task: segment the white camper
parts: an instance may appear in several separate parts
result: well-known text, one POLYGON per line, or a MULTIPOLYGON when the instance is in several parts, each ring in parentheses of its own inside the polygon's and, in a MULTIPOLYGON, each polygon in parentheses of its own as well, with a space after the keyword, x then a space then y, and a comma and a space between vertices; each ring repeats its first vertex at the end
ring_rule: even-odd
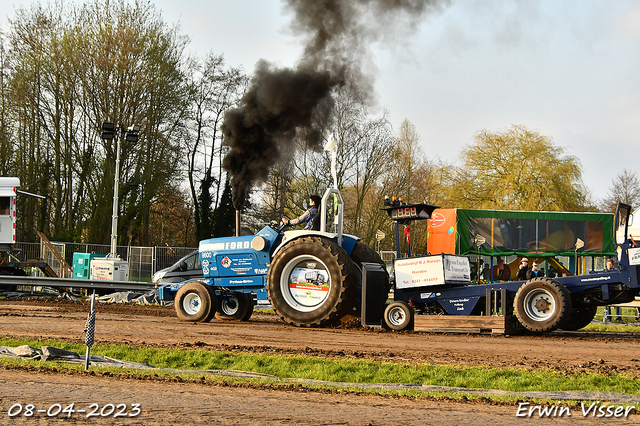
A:
POLYGON ((20 180, 16 177, 0 177, 0 251, 10 251, 11 247, 16 243, 16 190, 20 185, 20 180))

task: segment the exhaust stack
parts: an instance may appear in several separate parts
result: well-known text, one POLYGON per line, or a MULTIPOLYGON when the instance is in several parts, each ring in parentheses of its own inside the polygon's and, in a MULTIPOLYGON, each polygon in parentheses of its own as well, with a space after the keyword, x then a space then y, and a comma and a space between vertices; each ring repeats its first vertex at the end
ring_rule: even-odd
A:
POLYGON ((236 231, 235 236, 237 237, 241 236, 241 212, 240 210, 236 210, 236 216, 235 220, 236 226, 236 231))

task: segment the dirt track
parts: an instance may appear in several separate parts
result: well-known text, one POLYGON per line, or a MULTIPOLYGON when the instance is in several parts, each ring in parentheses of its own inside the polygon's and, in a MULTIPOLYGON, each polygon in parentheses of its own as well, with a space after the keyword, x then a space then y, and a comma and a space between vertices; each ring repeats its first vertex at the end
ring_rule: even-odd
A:
MULTIPOLYGON (((565 372, 597 372, 607 374, 624 372, 640 378, 639 337, 629 335, 617 337, 597 335, 582 332, 560 333, 543 336, 511 336, 399 333, 367 330, 347 324, 333 329, 301 329, 285 325, 272 315, 257 314, 247 323, 214 320, 210 323, 186 323, 177 321, 173 308, 99 304, 97 308, 95 344, 124 343, 134 346, 196 347, 230 351, 291 354, 302 353, 311 356, 360 358, 401 362, 405 361, 472 366, 484 365, 536 369, 553 369, 565 372)), ((123 399, 132 403, 140 393, 154 393, 146 396, 146 418, 140 424, 164 423, 161 406, 166 403, 188 419, 233 424, 236 417, 226 417, 214 408, 215 403, 237 407, 238 423, 258 424, 267 422, 313 424, 408 424, 407 417, 398 413, 396 407, 415 412, 416 425, 450 420, 454 425, 463 422, 509 424, 523 419, 515 419, 516 406, 496 406, 421 400, 417 405, 411 401, 359 395, 323 394, 267 389, 242 389, 193 384, 159 383, 137 383, 133 380, 123 387, 134 393, 123 399), (188 395, 197 395, 208 408, 188 409, 188 395), (177 393, 177 397, 166 398, 161 395, 177 393), (327 411, 338 413, 336 417, 324 415, 327 411), (272 404, 264 405, 264 400, 271 400, 272 404)), ((4 337, 20 338, 51 339, 81 342, 89 304, 64 301, 0 301, 0 331, 4 337)), ((99 387, 101 393, 117 395, 124 383, 110 378, 57 376, 40 372, 0 371, 0 379, 17 383, 62 382, 71 389, 99 387)), ((0 415, 6 415, 8 400, 3 398, 0 415)), ((64 394, 65 403, 75 397, 70 390, 64 394)))

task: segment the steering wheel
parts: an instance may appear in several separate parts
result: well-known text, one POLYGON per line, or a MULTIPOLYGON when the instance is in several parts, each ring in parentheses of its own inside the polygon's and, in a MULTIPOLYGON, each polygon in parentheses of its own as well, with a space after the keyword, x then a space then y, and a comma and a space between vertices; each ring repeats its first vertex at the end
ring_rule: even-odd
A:
POLYGON ((290 222, 291 220, 287 215, 283 215, 281 218, 280 224, 280 228, 283 229, 287 226, 290 226, 290 222), (286 218, 286 223, 285 221, 286 218))

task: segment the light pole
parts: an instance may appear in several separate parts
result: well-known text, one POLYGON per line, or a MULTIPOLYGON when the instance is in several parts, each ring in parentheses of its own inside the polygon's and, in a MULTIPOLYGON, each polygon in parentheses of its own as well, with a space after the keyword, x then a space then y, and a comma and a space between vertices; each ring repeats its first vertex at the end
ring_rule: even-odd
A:
POLYGON ((119 258, 116 250, 117 242, 118 207, 119 201, 118 195, 119 191, 119 179, 121 140, 124 138, 127 142, 136 143, 138 140, 138 133, 140 129, 140 125, 133 125, 126 129, 121 125, 116 128, 113 122, 104 122, 102 125, 102 130, 101 138, 105 140, 112 140, 117 138, 115 171, 112 219, 111 242, 109 257, 119 258))

